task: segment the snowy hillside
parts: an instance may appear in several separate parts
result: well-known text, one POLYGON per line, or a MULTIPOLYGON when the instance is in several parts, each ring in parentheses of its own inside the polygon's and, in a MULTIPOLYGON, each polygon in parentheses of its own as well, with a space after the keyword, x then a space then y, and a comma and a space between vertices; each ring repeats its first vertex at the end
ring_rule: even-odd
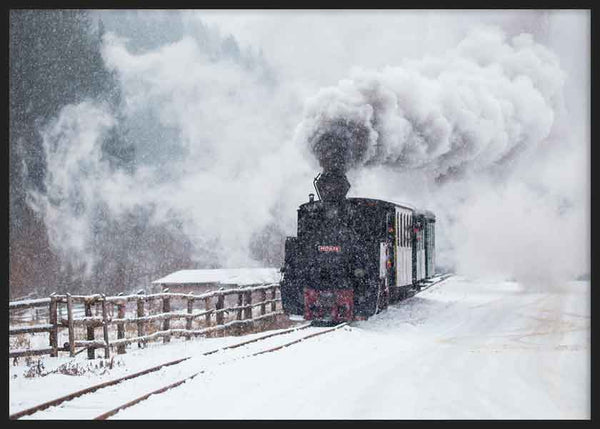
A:
MULTIPOLYGON (((221 344, 239 342, 241 338, 202 339, 155 346, 116 357, 119 363, 103 375, 68 376, 55 374, 36 378, 23 378, 23 367, 11 367, 10 413, 71 391, 167 360, 190 355, 197 357, 185 367, 169 372, 165 370, 152 377, 157 387, 180 379, 190 372, 205 369, 204 373, 179 387, 148 399, 115 415, 119 419, 316 419, 584 419, 590 417, 590 329, 589 282, 571 282, 561 290, 541 293, 524 291, 514 282, 483 282, 454 277, 388 309, 375 317, 272 353, 222 364, 217 364, 218 358, 198 357, 202 351, 213 349, 221 344)), ((58 407, 35 414, 29 418, 87 418, 82 405, 78 413, 62 413, 58 407)), ((115 385, 114 390, 123 400, 132 399, 126 389, 115 385)), ((93 404, 95 396, 91 393, 86 400, 93 404)))

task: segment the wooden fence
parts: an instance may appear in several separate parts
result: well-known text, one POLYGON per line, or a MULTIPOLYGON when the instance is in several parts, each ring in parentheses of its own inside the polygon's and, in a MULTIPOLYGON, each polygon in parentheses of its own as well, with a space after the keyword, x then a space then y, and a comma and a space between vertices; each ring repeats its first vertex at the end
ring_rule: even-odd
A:
POLYGON ((9 311, 15 320, 22 319, 23 310, 35 311, 39 315, 39 309, 47 309, 46 323, 10 327, 9 336, 31 336, 48 333, 48 347, 31 347, 9 350, 9 357, 44 355, 58 356, 58 352, 68 352, 72 357, 86 349, 90 359, 95 359, 95 349, 104 349, 104 357, 110 357, 111 348, 116 348, 117 354, 125 353, 127 345, 135 343, 141 348, 147 343, 161 338, 166 344, 173 337, 192 337, 212 334, 236 326, 247 326, 259 321, 282 314, 279 293, 279 285, 275 283, 214 291, 198 295, 168 292, 168 288, 161 293, 120 296, 88 295, 52 295, 48 298, 24 301, 10 302, 9 311), (101 328, 102 333, 98 337, 96 331, 101 328))

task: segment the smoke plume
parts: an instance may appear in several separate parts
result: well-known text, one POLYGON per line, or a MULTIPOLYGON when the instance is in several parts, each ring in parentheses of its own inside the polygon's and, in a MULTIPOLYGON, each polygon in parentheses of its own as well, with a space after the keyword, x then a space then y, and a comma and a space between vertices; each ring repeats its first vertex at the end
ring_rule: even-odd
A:
MULTIPOLYGON (((347 171, 352 195, 402 201, 437 213, 437 257, 441 269, 453 269, 460 274, 513 278, 539 286, 589 272, 588 243, 589 207, 587 200, 589 120, 581 101, 587 97, 580 50, 569 56, 585 35, 585 17, 558 14, 546 20, 542 31, 526 34, 539 22, 537 13, 397 13, 256 13, 199 11, 190 14, 172 13, 165 20, 180 19, 164 37, 159 32, 137 47, 107 24, 102 53, 107 68, 116 75, 124 99, 116 112, 93 100, 67 107, 43 130, 48 169, 44 192, 33 196, 33 201, 44 217, 53 246, 88 268, 97 265, 103 257, 94 251, 98 222, 120 223, 139 218, 182 235, 189 244, 194 267, 261 266, 282 260, 284 235, 296 234, 296 210, 312 189, 312 180, 322 167, 347 171), (130 172, 112 168, 99 150, 110 131, 127 129, 127 138, 136 148, 135 168, 130 172), (552 25, 573 29, 574 44, 552 39, 552 25), (499 26, 467 30, 485 20, 499 26), (552 48, 559 45, 560 57, 552 48)), ((128 24, 132 38, 136 33, 136 19, 128 24)), ((124 248, 134 249, 140 245, 133 241, 124 248)), ((160 20, 143 31, 160 27, 160 20)))
POLYGON ((399 169, 423 169, 432 179, 439 180, 447 176, 510 168, 515 158, 542 145, 550 135, 557 110, 563 106, 561 97, 565 76, 555 55, 525 33, 508 40, 499 29, 487 29, 473 32, 455 48, 441 56, 409 61, 398 67, 386 67, 379 71, 359 70, 336 86, 323 89, 308 103, 305 118, 300 127, 301 139, 305 139, 322 166, 339 160, 340 166, 359 168, 365 166, 384 165, 399 169))
POLYGON ((310 150, 323 168, 339 159, 338 167, 349 171, 354 194, 407 202, 421 208, 429 208, 437 214, 438 260, 440 267, 473 276, 517 279, 524 287, 536 289, 559 286, 589 269, 585 227, 587 218, 585 188, 576 177, 578 168, 584 166, 585 133, 574 125, 581 119, 568 124, 564 98, 564 87, 567 76, 555 54, 526 33, 509 38, 499 28, 482 28, 472 32, 454 48, 439 56, 405 61, 398 66, 374 70, 358 69, 335 86, 322 89, 307 103, 304 119, 297 129, 296 140, 310 150))

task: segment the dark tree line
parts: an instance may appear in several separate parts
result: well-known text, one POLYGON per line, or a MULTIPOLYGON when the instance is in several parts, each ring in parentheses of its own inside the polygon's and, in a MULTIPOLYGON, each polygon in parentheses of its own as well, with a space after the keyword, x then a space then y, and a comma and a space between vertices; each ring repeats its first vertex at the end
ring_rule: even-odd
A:
POLYGON ((101 34, 93 29, 93 24, 87 12, 68 10, 11 10, 9 18, 9 145, 9 253, 9 279, 12 296, 28 293, 45 284, 65 281, 65 273, 61 276, 61 263, 50 247, 44 222, 26 203, 27 189, 34 189, 43 192, 46 166, 39 129, 66 105, 101 96, 114 98, 117 94, 116 86, 109 72, 104 69, 99 49, 101 34))
MULTIPOLYGON (((177 225, 150 225, 151 209, 141 209, 127 214, 121 219, 114 219, 100 200, 93 208, 93 250, 96 263, 91 277, 84 276, 79 267, 66 258, 60 258, 49 242, 47 228, 40 214, 33 211, 27 203, 27 193, 29 189, 44 193, 44 180, 47 168, 40 129, 59 114, 64 105, 90 100, 107 102, 117 113, 120 100, 119 87, 115 77, 104 66, 100 51, 103 26, 101 21, 95 22, 86 10, 11 10, 9 18, 9 95, 10 99, 9 142, 9 270, 10 295, 14 298, 31 293, 46 295, 52 292, 103 292, 114 293, 130 289, 175 269, 189 267, 191 246, 177 225)), ((126 128, 118 123, 102 141, 102 155, 112 168, 132 172, 135 167, 135 145, 128 140, 126 128)))

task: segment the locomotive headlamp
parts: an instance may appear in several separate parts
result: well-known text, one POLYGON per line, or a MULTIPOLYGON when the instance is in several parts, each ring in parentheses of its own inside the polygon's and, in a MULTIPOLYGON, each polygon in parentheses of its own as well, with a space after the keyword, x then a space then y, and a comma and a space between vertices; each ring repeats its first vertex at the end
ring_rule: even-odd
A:
POLYGON ((356 268, 354 271, 354 276, 360 278, 364 277, 365 273, 365 270, 361 268, 356 268))

